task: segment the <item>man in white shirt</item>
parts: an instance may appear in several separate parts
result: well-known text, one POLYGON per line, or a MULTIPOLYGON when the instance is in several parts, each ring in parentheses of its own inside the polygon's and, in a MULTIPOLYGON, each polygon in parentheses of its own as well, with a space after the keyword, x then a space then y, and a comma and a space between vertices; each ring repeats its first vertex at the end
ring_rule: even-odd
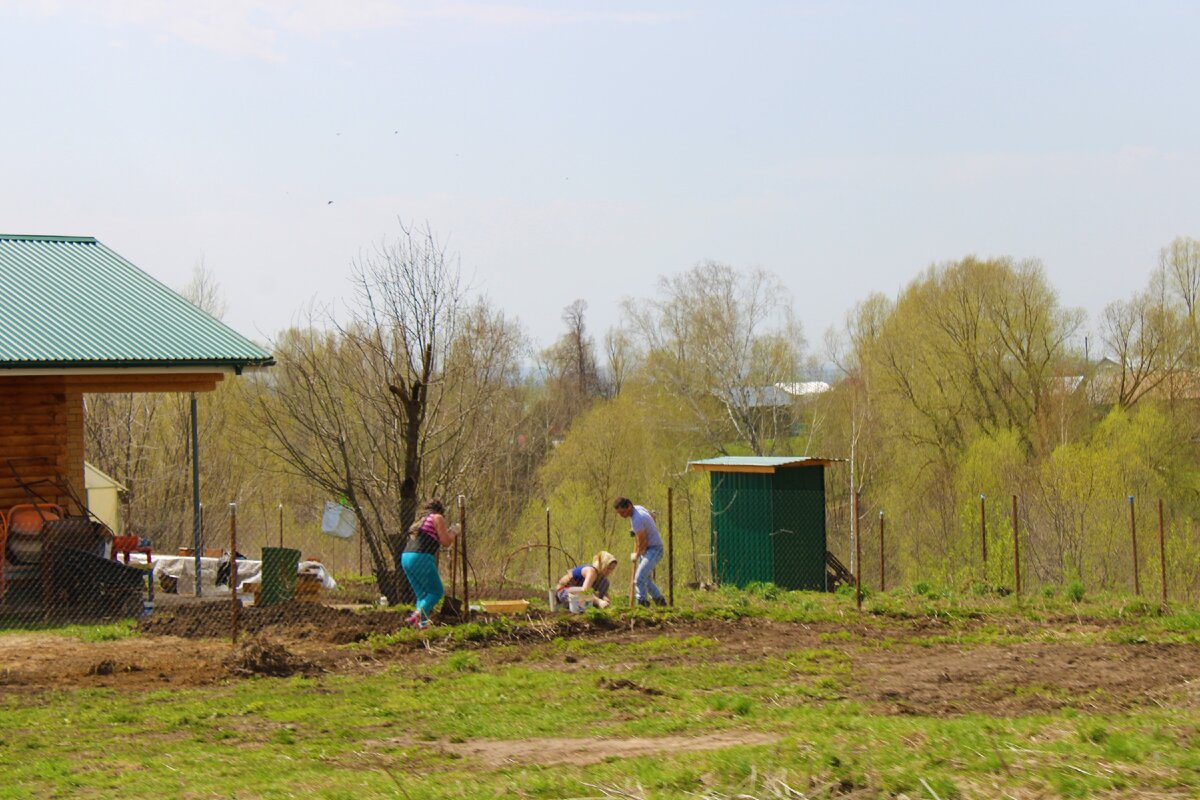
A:
POLYGON ((639 605, 648 606, 651 601, 658 605, 666 605, 666 599, 652 579, 653 570, 663 555, 663 542, 652 514, 642 506, 633 504, 627 497, 618 497, 614 502, 614 509, 619 516, 630 520, 631 529, 636 538, 635 553, 637 560, 635 576, 636 600, 639 605))

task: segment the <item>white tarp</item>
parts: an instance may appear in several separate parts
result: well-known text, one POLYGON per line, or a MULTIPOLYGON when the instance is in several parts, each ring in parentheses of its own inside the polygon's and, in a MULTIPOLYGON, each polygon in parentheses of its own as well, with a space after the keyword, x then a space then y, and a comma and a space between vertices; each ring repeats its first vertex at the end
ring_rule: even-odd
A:
MULTIPOLYGON (((337 587, 336 582, 320 562, 312 561, 300 561, 297 570, 297 575, 309 575, 318 577, 321 581, 322 589, 331 590, 337 587)), ((249 563, 245 561, 239 561, 239 586, 244 588, 244 584, 255 583, 260 583, 262 579, 261 570, 261 562, 252 562, 260 565, 254 575, 242 580, 241 565, 249 563)))
MULTIPOLYGON (((194 593, 196 557, 192 556, 168 556, 154 554, 151 559, 154 569, 154 578, 156 585, 163 575, 174 577, 178 580, 178 592, 182 594, 194 593)), ((201 557, 201 595, 227 594, 231 591, 227 585, 216 586, 219 558, 201 557)), ((239 588, 244 591, 243 584, 261 582, 262 561, 239 558, 237 562, 239 588)), ((297 575, 315 575, 320 578, 324 589, 329 590, 336 588, 336 582, 320 562, 310 561, 300 561, 297 570, 297 575)), ((145 554, 130 553, 130 563, 146 563, 145 554)))

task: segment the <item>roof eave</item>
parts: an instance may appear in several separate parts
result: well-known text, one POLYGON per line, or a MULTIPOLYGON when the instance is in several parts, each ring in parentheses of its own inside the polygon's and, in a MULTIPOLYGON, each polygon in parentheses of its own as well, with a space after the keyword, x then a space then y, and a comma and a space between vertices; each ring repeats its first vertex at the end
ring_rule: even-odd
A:
POLYGON ((848 459, 819 457, 804 457, 773 463, 756 462, 752 457, 748 457, 746 461, 701 460, 688 462, 688 471, 759 473, 772 474, 781 469, 792 469, 830 466, 834 463, 847 461, 848 459))
POLYGON ((232 370, 237 374, 241 374, 244 370, 270 367, 276 364, 274 357, 262 358, 183 359, 179 360, 75 360, 53 361, 0 361, 0 374, 29 371, 43 372, 70 370, 143 369, 154 369, 173 370, 181 368, 200 368, 232 370))

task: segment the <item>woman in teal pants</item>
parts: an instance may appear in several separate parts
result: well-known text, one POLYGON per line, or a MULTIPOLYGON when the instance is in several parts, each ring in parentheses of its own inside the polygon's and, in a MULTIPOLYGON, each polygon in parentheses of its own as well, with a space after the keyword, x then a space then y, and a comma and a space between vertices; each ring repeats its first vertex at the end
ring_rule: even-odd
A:
POLYGON ((416 596, 416 609, 408 619, 409 623, 421 628, 429 627, 431 613, 445 593, 438 571, 436 555, 441 547, 449 546, 456 538, 456 531, 447 526, 444 515, 444 504, 435 498, 426 501, 422 506, 416 523, 410 527, 408 539, 401 557, 401 566, 416 596))

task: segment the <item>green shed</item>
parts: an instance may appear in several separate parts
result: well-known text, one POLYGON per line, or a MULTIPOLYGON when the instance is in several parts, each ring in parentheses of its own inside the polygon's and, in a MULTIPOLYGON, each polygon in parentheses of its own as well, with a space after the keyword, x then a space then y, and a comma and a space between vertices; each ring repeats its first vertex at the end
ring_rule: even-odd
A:
POLYGON ((782 588, 822 591, 826 589, 826 540, 825 467, 836 460, 796 456, 774 457, 724 457, 688 462, 691 470, 709 472, 711 477, 711 540, 714 581, 743 587, 752 582, 770 582, 782 588))

